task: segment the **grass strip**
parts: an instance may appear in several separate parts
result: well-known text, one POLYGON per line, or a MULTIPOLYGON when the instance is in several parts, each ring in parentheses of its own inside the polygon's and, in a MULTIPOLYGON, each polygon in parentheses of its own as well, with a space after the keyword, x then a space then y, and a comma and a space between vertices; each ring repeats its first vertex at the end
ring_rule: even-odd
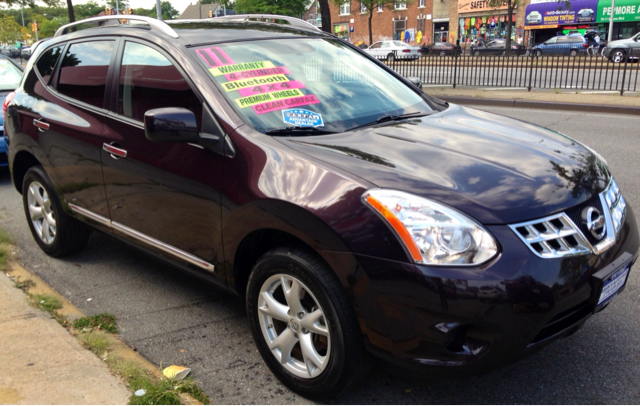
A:
POLYGON ((97 328, 106 332, 116 334, 118 333, 115 316, 107 313, 101 313, 93 316, 83 317, 74 321, 73 323, 73 327, 78 330, 89 329, 97 328))

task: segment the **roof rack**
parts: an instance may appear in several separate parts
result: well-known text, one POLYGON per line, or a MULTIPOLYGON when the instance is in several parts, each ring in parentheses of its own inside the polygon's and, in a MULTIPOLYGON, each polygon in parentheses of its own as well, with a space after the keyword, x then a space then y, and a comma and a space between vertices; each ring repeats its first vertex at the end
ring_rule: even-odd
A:
POLYGON ((289 22, 290 26, 297 28, 312 29, 320 31, 320 29, 314 25, 307 22, 298 18, 288 16, 268 14, 244 14, 240 15, 229 15, 225 16, 213 17, 214 20, 218 20, 222 19, 229 20, 247 20, 252 19, 283 20, 289 22))
POLYGON ((165 34, 173 38, 179 38, 179 35, 168 25, 162 21, 151 17, 132 15, 112 15, 108 16, 105 16, 90 18, 74 22, 63 26, 58 29, 53 37, 58 37, 67 33, 68 29, 75 26, 87 23, 106 21, 115 21, 121 24, 119 20, 126 20, 141 21, 147 23, 151 29, 165 34))

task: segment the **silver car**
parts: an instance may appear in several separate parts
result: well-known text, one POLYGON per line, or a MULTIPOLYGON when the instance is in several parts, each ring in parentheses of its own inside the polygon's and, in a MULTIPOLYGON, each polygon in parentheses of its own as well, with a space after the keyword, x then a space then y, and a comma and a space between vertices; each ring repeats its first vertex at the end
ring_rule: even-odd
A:
POLYGON ((363 51, 378 59, 385 59, 389 62, 393 61, 396 59, 417 59, 421 57, 420 47, 412 46, 401 41, 393 40, 389 40, 385 41, 380 41, 373 44, 367 49, 363 51))

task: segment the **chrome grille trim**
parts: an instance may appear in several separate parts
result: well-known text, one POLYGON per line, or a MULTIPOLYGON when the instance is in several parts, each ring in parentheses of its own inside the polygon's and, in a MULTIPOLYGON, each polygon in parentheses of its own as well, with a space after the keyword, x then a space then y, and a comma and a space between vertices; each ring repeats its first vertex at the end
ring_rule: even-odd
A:
POLYGON ((590 252, 592 247, 570 218, 564 213, 554 215, 531 221, 509 225, 509 226, 531 250, 535 254, 541 258, 557 258, 567 256, 578 255, 590 252), (521 229, 527 232, 522 234, 521 229), (572 242, 569 237, 574 237, 572 242), (558 225, 554 224, 557 220, 558 225), (543 231, 538 229, 542 227, 543 231))
POLYGON ((608 185, 602 193, 598 196, 602 206, 606 227, 606 233, 602 240, 593 246, 567 214, 562 213, 536 220, 515 224, 509 226, 524 243, 540 258, 554 258, 591 253, 598 255, 604 252, 614 245, 619 235, 626 216, 626 211, 627 204, 616 181, 612 177, 608 185), (558 227, 552 223, 555 219, 560 222, 562 226, 558 227), (574 238, 576 244, 572 244, 568 238, 574 238), (537 229, 542 227, 544 231, 537 229))

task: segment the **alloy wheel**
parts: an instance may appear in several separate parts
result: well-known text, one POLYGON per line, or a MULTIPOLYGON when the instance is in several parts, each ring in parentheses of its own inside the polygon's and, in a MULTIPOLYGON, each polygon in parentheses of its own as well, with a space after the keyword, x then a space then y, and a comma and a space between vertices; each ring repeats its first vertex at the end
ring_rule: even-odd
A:
POLYGON ((613 53, 611 58, 613 63, 620 63, 624 61, 625 53, 619 50, 618 50, 613 53))
POLYGON ((54 242, 56 234, 56 222, 55 213, 52 206, 52 202, 45 188, 38 181, 34 181, 29 185, 28 192, 28 208, 31 221, 38 235, 43 242, 48 245, 54 242))
POLYGON ((331 339, 328 324, 325 318, 325 313, 308 287, 295 277, 287 274, 277 274, 268 278, 262 285, 257 305, 259 325, 269 348, 275 357, 286 370, 297 377, 309 379, 319 376, 329 364, 331 352, 331 339))

